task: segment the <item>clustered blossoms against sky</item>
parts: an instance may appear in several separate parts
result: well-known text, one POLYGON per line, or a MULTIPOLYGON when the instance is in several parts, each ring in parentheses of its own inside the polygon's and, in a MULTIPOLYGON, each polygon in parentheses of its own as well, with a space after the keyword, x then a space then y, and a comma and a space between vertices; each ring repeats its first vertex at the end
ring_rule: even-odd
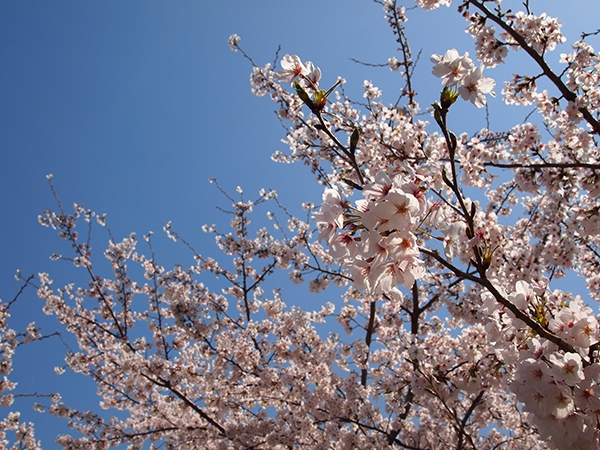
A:
MULTIPOLYGON (((508 50, 519 42, 508 32, 477 22, 464 22, 449 1, 416 1, 422 9, 395 9, 383 1, 387 21, 403 23, 415 58, 422 49, 413 77, 415 98, 404 87, 401 51, 377 1, 304 1, 301 6, 266 0, 224 8, 219 4, 136 5, 118 2, 33 4, 9 3, 0 6, 3 103, 1 107, 3 235, 0 298, 9 303, 21 286, 12 275, 49 272, 37 278, 38 297, 29 289, 1 317, 24 334, 3 333, 3 357, 10 358, 15 347, 13 380, 19 393, 41 393, 38 410, 52 409, 58 417, 33 411, 31 398, 2 396, 1 404, 35 424, 36 436, 49 449, 69 418, 87 422, 67 407, 99 410, 95 383, 71 370, 87 372, 99 354, 128 371, 124 380, 108 365, 94 373, 110 386, 153 395, 161 412, 125 418, 112 431, 195 426, 210 430, 204 441, 235 435, 236 445, 263 438, 272 444, 325 442, 322 435, 351 448, 380 446, 398 440, 416 446, 422 429, 437 430, 439 440, 471 439, 494 446, 510 435, 516 446, 543 448, 531 426, 557 448, 592 448, 595 437, 592 417, 599 408, 599 372, 590 346, 598 342, 597 298, 600 281, 589 249, 598 233, 598 180, 581 164, 593 165, 597 149, 583 109, 598 110, 598 63, 590 40, 571 46, 583 32, 597 30, 598 5, 592 0, 578 2, 578 11, 558 1, 530 2, 535 15, 517 12, 512 24, 534 51, 548 54, 555 72, 565 71, 565 88, 578 93, 577 101, 557 103, 552 84, 543 78, 513 76, 512 72, 538 74, 524 52, 508 50), (136 313, 105 324, 114 334, 90 331, 98 348, 66 334, 32 342, 57 330, 56 319, 41 314, 42 306, 76 330, 93 316, 100 324, 113 314, 107 301, 98 315, 66 306, 85 289, 92 302, 105 289, 120 298, 119 283, 163 305, 176 331, 166 331, 153 314, 136 313), (107 278, 102 288, 72 266, 89 267, 86 253, 72 257, 72 242, 62 242, 36 222, 62 230, 69 239, 70 219, 43 210, 58 208, 45 176, 49 175, 66 212, 75 204, 81 250, 88 225, 93 224, 94 271, 107 278), (494 178, 494 170, 526 164, 579 164, 580 171, 514 170, 514 178, 494 178), (164 373, 189 375, 181 386, 192 386, 199 371, 217 377, 184 393, 162 378, 164 373), (244 220, 253 213, 252 223, 288 232, 280 239, 261 229, 255 241, 245 235, 244 220), (208 257, 216 241, 215 255, 247 255, 247 264, 218 262, 208 257), (171 407, 183 397, 199 402, 198 416, 171 407), (149 329, 149 336, 177 357, 165 358, 138 335, 149 329), (273 282, 281 291, 263 281, 271 268, 290 270, 273 282), (515 398, 530 415, 526 427, 514 413, 515 398), (172 239, 184 238, 202 257, 171 241, 160 231, 164 228, 172 239), (281 411, 246 415, 256 404, 260 403, 281 411), (266 219, 260 205, 278 211, 277 200, 288 209, 266 219), (331 408, 351 418, 342 425, 331 419, 331 408), (194 265, 204 278, 197 284, 184 268, 194 265), (199 342, 225 349, 221 360, 199 342), (371 428, 358 439, 352 420, 371 428), (216 227, 232 220, 234 237, 216 227), (128 336, 119 335, 135 320, 141 324, 128 336), (332 284, 350 288, 341 301, 332 284), (239 315, 237 323, 221 315, 229 308, 239 315), (558 278, 578 267, 583 277, 558 278), (140 378, 133 375, 146 364, 153 369, 140 378), (144 279, 155 279, 161 288, 153 292, 144 279), (480 432, 499 417, 498 430, 480 432), (207 180, 215 176, 229 197, 207 180), (190 291, 212 306, 199 307, 190 291), (329 18, 314 31, 315 16, 329 18), (236 277, 261 282, 235 285, 236 277), (209 333, 216 323, 223 334, 209 333), (461 165, 455 175, 450 159, 461 165), (333 329, 344 338, 326 336, 333 329), (219 402, 206 393, 220 392, 219 402), (221 274, 217 282, 207 272, 221 274)), ((104 408, 122 405, 120 397, 100 388, 104 408)), ((172 439, 187 439, 179 430, 172 439)))
POLYGON ((457 53, 456 49, 450 49, 443 55, 433 54, 430 59, 435 64, 433 68, 432 73, 442 79, 442 85, 448 88, 457 87, 460 95, 464 100, 468 100, 481 109, 486 103, 486 99, 485 94, 490 94, 495 97, 493 90, 496 81, 488 77, 482 75, 483 67, 475 67, 474 63, 468 56, 468 52, 461 56, 457 53))

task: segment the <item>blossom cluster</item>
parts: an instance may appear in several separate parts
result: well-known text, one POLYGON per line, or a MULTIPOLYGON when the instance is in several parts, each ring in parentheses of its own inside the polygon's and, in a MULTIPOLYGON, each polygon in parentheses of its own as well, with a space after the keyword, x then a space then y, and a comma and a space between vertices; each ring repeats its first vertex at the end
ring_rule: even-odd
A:
MULTIPOLYGON (((336 148, 332 136, 313 130, 310 116, 286 138, 293 155, 279 155, 278 160, 300 160, 324 171, 318 160, 327 160, 334 170, 321 180, 327 185, 320 210, 315 215, 321 240, 327 243, 329 255, 347 269, 356 292, 347 297, 362 304, 356 308, 348 301, 340 312, 340 322, 349 333, 360 314, 368 315, 368 297, 404 302, 401 288, 428 285, 430 302, 442 296, 453 318, 464 323, 485 323, 485 336, 498 347, 494 352, 505 374, 504 393, 513 392, 542 439, 556 448, 596 448, 597 431, 594 423, 595 407, 578 399, 593 397, 598 389, 596 347, 599 338, 596 314, 577 297, 550 290, 548 276, 557 278, 577 266, 587 280, 591 297, 598 298, 597 258, 593 256, 598 244, 597 209, 593 204, 598 195, 598 149, 590 134, 577 127, 585 116, 582 110, 597 110, 597 58, 588 43, 577 43, 573 54, 561 57, 568 65, 566 86, 579 98, 561 109, 546 91, 537 94, 535 78, 518 74, 503 90, 505 103, 535 104, 544 121, 556 134, 545 144, 533 123, 520 124, 504 134, 485 129, 475 136, 453 136, 442 117, 458 95, 479 107, 485 106, 487 93, 493 95, 494 80, 483 76, 483 67, 493 67, 504 61, 510 47, 518 48, 523 41, 529 50, 543 55, 564 41, 557 19, 521 13, 505 15, 508 30, 497 37, 495 28, 485 23, 492 13, 483 5, 480 12, 463 14, 470 22, 467 30, 475 39, 479 68, 467 53, 461 55, 454 49, 432 57, 433 74, 441 78, 445 93, 436 120, 444 135, 423 133, 419 122, 406 121, 392 109, 379 103, 383 92, 368 81, 363 84, 371 113, 362 119, 346 97, 330 105, 331 125, 351 135, 360 130, 358 145, 349 138, 350 155, 312 151, 301 143, 321 141, 321 149, 336 148), (434 262, 440 263, 463 280, 470 277, 475 281, 462 296, 453 284, 427 272, 434 262), (487 189, 488 206, 467 198, 458 187, 458 183, 487 189), (541 381, 528 372, 533 358, 550 375, 541 381), (475 267, 489 282, 455 268, 456 255, 462 264, 475 267), (516 204, 524 208, 524 216, 512 225, 500 225, 500 217, 515 217, 516 204), (498 183, 492 169, 511 169, 509 181, 498 183), (351 202, 347 185, 363 198, 351 202), (443 245, 427 249, 424 244, 438 241, 443 245), (342 126, 350 120, 353 127, 342 126)), ((386 17, 393 27, 406 20, 405 12, 396 8, 395 2, 385 2, 386 17)), ((420 2, 420 6, 432 10, 441 2, 420 2)), ((396 71, 402 63, 390 57, 389 66, 396 71)), ((411 357, 422 368, 424 358, 411 357)), ((446 401, 436 386, 438 401, 446 401)), ((586 119, 595 128, 594 119, 586 119)))
POLYGON ((323 204, 313 218, 320 229, 320 237, 327 242, 332 256, 342 261, 344 266, 351 272, 354 286, 358 289, 380 293, 389 292, 399 285, 411 287, 416 280, 422 277, 424 269, 420 259, 417 240, 414 233, 426 210, 426 201, 419 187, 401 175, 396 175, 393 179, 381 172, 373 182, 366 184, 362 192, 365 198, 357 201, 355 207, 349 207, 347 201, 343 200, 340 192, 334 189, 326 189, 323 194, 323 204))
MULTIPOLYGON (((22 334, 9 327, 10 307, 16 298, 10 302, 0 301, 0 377, 0 406, 7 408, 13 406, 14 398, 14 392, 18 383, 9 378, 13 370, 13 357, 18 346, 40 339, 41 336, 34 323, 30 323, 22 334)), ((11 440, 9 435, 14 434, 13 444, 12 448, 21 448, 27 450, 37 450, 41 448, 40 443, 36 438, 33 424, 22 421, 20 411, 9 411, 0 421, 0 448, 9 448, 11 440)), ((17 273, 15 278, 19 281, 24 281, 26 287, 31 280, 22 280, 21 274, 17 273)))
POLYGON ((581 449, 592 448, 595 441, 592 417, 598 409, 596 398, 600 390, 599 365, 588 365, 586 351, 600 339, 599 323, 590 307, 585 306, 579 297, 564 303, 570 298, 560 291, 547 292, 543 285, 533 285, 519 280, 508 298, 513 305, 541 324, 547 324, 547 328, 570 347, 562 350, 553 342, 535 337, 527 340, 529 329, 524 322, 495 302, 492 296, 486 295, 483 305, 478 315, 484 323, 491 340, 498 343, 511 342, 514 346, 504 358, 516 366, 516 370, 510 388, 524 405, 524 410, 530 412, 541 435, 546 439, 550 439, 564 447, 581 449))
MULTIPOLYGON (((558 45, 566 41, 560 29, 562 25, 557 18, 551 17, 544 13, 538 16, 533 14, 522 11, 518 11, 511 17, 510 24, 513 30, 526 41, 527 44, 536 52, 542 55, 547 52, 555 50, 558 45)), ((502 33, 506 43, 510 45, 518 44, 511 33, 502 33)))
POLYGON ((495 81, 488 77, 482 76, 483 67, 476 67, 472 60, 468 56, 468 52, 461 56, 456 49, 450 49, 443 55, 433 54, 430 59, 435 64, 432 70, 433 75, 442 78, 442 85, 447 88, 457 88, 460 95, 464 100, 470 100, 478 109, 486 105, 486 94, 495 95, 493 89, 495 85, 495 81))
MULTIPOLYGON (((304 202, 305 221, 281 206, 275 192, 263 190, 251 201, 239 187, 235 199, 219 187, 229 201, 230 231, 204 225, 222 254, 220 259, 198 252, 167 223, 166 236, 192 249, 193 264, 161 267, 151 250, 152 236, 145 236, 151 256, 142 255, 134 233, 118 241, 108 231, 108 275, 93 265, 92 238, 80 235, 79 225, 106 227, 106 218, 75 204, 73 213, 46 211, 38 220, 68 242, 74 254, 50 258, 69 261, 90 280, 82 286, 55 287, 48 274, 39 274, 37 293, 44 303, 43 312, 55 316, 78 343, 57 372, 73 371, 96 381, 102 409, 119 411, 114 418, 73 408, 54 395, 49 406, 35 406, 67 420, 74 434, 59 436, 57 442, 68 448, 119 446, 188 449, 261 448, 370 449, 374 448, 593 449, 600 445, 600 327, 594 301, 600 301, 600 191, 599 58, 583 38, 561 59, 565 73, 555 74, 544 62, 563 39, 557 18, 503 9, 502 2, 462 1, 460 9, 474 38, 479 65, 454 49, 431 57, 434 75, 442 78, 442 95, 426 93, 433 121, 425 121, 412 89, 413 63, 402 29, 410 11, 386 0, 383 11, 401 46, 400 59, 390 58, 387 66, 400 72, 407 86, 393 103, 384 103, 384 91, 370 81, 362 82, 363 100, 355 100, 338 88, 342 78, 327 92, 320 89, 321 69, 295 55, 284 55, 279 68, 252 66, 251 91, 274 101, 287 130, 284 142, 290 150, 273 154, 275 162, 300 162, 311 170, 323 188, 321 205, 304 202), (496 83, 481 72, 504 61, 510 47, 535 53, 540 72, 515 74, 502 91, 504 104, 533 105, 538 115, 507 130, 454 133, 449 125, 458 96, 482 108, 496 83), (312 294, 341 287, 341 297, 308 310, 305 301, 289 306, 272 275, 283 270, 294 284, 307 283, 312 294), (579 295, 557 289, 557 282, 567 275, 584 279, 588 290, 579 295), (267 204, 269 226, 257 226, 253 218, 267 204), (536 81, 545 76, 547 89, 539 92, 536 81)), ((1 405, 10 406, 15 385, 8 377, 15 348, 42 336, 33 323, 19 334, 7 327, 8 309, 0 308, 1 405)), ((9 413, 0 424, 2 445, 13 430, 21 447, 35 448, 32 427, 21 423, 18 413, 9 413)), ((417 0, 424 10, 450 4, 450 0, 417 0)), ((230 49, 243 53, 237 34, 229 38, 230 49)))
POLYGON ((275 74, 277 80, 281 82, 290 83, 299 79, 304 88, 309 90, 316 91, 318 90, 318 84, 321 77, 321 70, 310 61, 303 63, 297 55, 290 55, 286 54, 283 58, 281 62, 282 69, 275 74))

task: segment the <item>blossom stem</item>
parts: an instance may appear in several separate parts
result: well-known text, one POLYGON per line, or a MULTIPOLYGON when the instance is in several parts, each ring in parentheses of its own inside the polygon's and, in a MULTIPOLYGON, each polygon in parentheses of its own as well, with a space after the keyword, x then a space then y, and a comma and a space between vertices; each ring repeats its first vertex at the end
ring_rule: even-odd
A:
POLYGON ((348 151, 341 143, 337 138, 329 129, 329 128, 325 122, 320 111, 318 111, 315 113, 321 125, 323 130, 333 141, 338 148, 342 150, 347 159, 347 160, 356 172, 359 179, 360 186, 364 184, 364 179, 361 171, 353 154, 348 151))

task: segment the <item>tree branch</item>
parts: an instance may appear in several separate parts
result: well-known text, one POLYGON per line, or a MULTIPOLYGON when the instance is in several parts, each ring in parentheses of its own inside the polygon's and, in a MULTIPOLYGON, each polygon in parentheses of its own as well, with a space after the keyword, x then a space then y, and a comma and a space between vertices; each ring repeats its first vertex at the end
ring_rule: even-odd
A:
MULTIPOLYGON (((468 0, 468 3, 472 4, 485 14, 484 15, 498 25, 516 41, 520 46, 539 66, 542 70, 544 74, 558 89, 567 101, 574 102, 577 100, 577 95, 566 86, 559 76, 554 73, 541 55, 537 53, 517 31, 492 12, 479 0, 468 0)), ((578 109, 594 131, 594 133, 600 135, 600 123, 593 116, 587 108, 581 107, 578 109)))

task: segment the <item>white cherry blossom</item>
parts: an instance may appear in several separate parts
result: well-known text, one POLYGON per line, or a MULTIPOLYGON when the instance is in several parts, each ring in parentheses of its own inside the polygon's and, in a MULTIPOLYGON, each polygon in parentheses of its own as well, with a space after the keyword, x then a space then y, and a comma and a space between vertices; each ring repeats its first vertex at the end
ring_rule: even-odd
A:
POLYGON ((282 70, 275 73, 276 79, 281 82, 290 83, 295 80, 301 75, 308 75, 310 70, 305 66, 297 55, 292 55, 286 54, 282 59, 281 64, 282 70))
POLYGON ((443 55, 435 54, 430 57, 430 61, 434 63, 432 74, 442 79, 442 85, 446 87, 452 87, 458 85, 463 82, 463 79, 475 69, 474 63, 468 56, 468 52, 461 56, 456 49, 450 49, 443 55))

